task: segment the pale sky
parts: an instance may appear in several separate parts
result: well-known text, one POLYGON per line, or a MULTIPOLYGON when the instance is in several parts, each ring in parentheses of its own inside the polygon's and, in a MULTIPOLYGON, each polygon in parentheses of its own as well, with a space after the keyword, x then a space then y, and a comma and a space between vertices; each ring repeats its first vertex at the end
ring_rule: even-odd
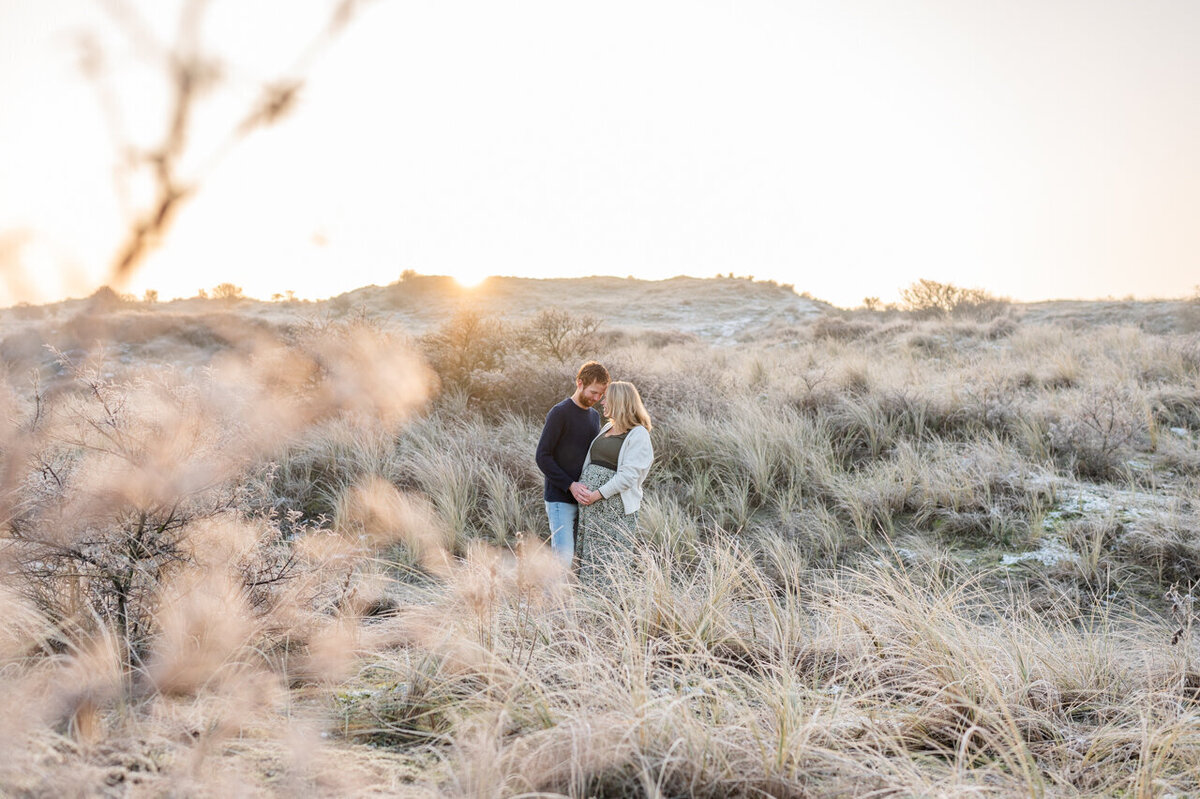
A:
MULTIPOLYGON (((778 280, 844 307, 871 295, 888 300, 918 278, 931 278, 1019 299, 1189 296, 1200 281, 1200 7, 1196 0, 770 0, 582 3, 563 0, 375 0, 317 62, 297 112, 274 128, 257 132, 209 170, 162 246, 122 290, 184 297, 228 280, 261 298, 289 290, 313 298, 396 280, 404 269, 474 280, 489 274, 555 278, 603 274, 649 278, 730 273, 778 280)), ((83 0, 0 0, 0 258, 9 261, 0 304, 90 294, 106 277, 124 223, 113 177, 114 147, 94 85, 83 76, 75 43, 84 32, 103 40, 129 135, 149 141, 164 122, 154 75, 132 56, 99 2, 83 0), (13 278, 14 242, 21 237, 25 280, 13 278)), ((226 127, 258 79, 277 76, 318 30, 332 0, 214 0, 201 39, 229 59, 227 82, 202 109, 194 165, 209 160, 212 131, 226 127)), ((168 40, 181 6, 177 0, 127 0, 168 40)))

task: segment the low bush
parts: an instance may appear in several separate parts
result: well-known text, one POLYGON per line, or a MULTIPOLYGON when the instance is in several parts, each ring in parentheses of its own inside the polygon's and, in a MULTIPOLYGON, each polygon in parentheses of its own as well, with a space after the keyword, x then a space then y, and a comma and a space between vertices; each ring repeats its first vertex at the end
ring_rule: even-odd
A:
POLYGON ((515 346, 512 332, 507 324, 487 317, 476 311, 468 309, 459 312, 439 328, 422 339, 422 344, 432 366, 447 388, 462 390, 474 399, 480 383, 484 382, 483 375, 500 370, 507 355, 515 346))
POLYGON ((902 303, 909 312, 919 317, 926 318, 946 316, 989 320, 1006 313, 1012 301, 996 297, 981 289, 965 289, 952 284, 922 279, 901 290, 902 303))
POLYGON ((1194 534, 1198 520, 1195 513, 1170 516, 1158 515, 1138 520, 1116 538, 1115 551, 1120 562, 1148 571, 1156 581, 1166 585, 1194 586, 1200 583, 1200 543, 1194 534))
POLYGON ((572 314, 559 309, 546 309, 527 322, 517 327, 515 334, 521 346, 532 354, 552 358, 562 363, 586 360, 597 353, 597 332, 602 323, 599 318, 589 315, 572 314))
POLYGON ((1155 423, 1166 428, 1176 427, 1192 431, 1200 431, 1200 389, 1190 389, 1179 387, 1173 387, 1157 390, 1151 394, 1148 400, 1155 423))
POLYGON ((1065 465, 1081 478, 1105 481, 1118 479, 1126 474, 1127 463, 1132 454, 1148 445, 1147 415, 1145 402, 1130 389, 1110 386, 1076 393, 1071 403, 1047 426, 1050 449, 1065 465))
POLYGON ((871 335, 878 329, 877 325, 870 322, 851 320, 835 316, 824 316, 817 320, 811 327, 813 337, 818 340, 825 339, 832 339, 842 341, 854 341, 871 335))
POLYGON ((422 345, 432 366, 439 376, 446 392, 462 394, 471 406, 489 415, 513 412, 543 415, 550 407, 573 391, 573 376, 578 364, 598 355, 600 319, 590 316, 574 316, 558 310, 544 311, 531 319, 508 323, 467 308, 459 312, 439 328, 422 339, 422 345))

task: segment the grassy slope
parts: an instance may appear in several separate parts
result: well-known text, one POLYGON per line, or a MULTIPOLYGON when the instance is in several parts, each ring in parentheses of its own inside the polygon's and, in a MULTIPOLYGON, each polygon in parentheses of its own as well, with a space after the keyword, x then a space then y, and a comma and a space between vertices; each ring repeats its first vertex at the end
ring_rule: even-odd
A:
MULTIPOLYGON (((327 420, 301 429, 276 459, 269 494, 281 509, 328 515, 333 531, 409 530, 400 547, 371 548, 379 560, 320 550, 303 606, 278 602, 225 664, 267 661, 297 689, 280 696, 249 678, 170 692, 121 694, 92 679, 96 707, 54 734, 44 706, 28 724, 40 749, 16 748, 0 778, 11 793, 37 795, 39 780, 91 792, 138 781, 149 794, 177 788, 219 794, 232 774, 267 792, 411 791, 415 794, 504 795, 525 791, 641 795, 657 784, 666 795, 857 795, 875 789, 913 795, 1152 795, 1200 788, 1196 653, 1188 588, 1200 574, 1197 510, 1200 352, 1181 303, 1066 303, 1016 307, 1010 324, 915 322, 896 315, 838 314, 773 285, 744 281, 494 280, 474 291, 420 278, 316 304, 178 302, 151 308, 61 305, 30 321, 4 311, 2 350, 18 395, 25 367, 42 366, 43 381, 69 382, 39 346, 47 341, 85 357, 105 337, 113 377, 148 363, 198 365, 269 335, 323 335, 323 319, 363 316, 423 333, 464 305, 521 318, 573 296, 626 335, 605 354, 611 368, 640 385, 656 418, 657 469, 641 521, 653 554, 606 593, 564 599, 536 551, 510 547, 541 525, 537 474, 527 462, 542 405, 560 393, 571 364, 504 362, 535 409, 489 416, 513 387, 481 379, 450 393, 401 433, 327 420), (296 654, 283 657, 268 645, 286 610, 296 654), (669 344, 636 331, 680 327, 706 340, 669 344), (439 578, 395 581, 397 564, 420 567, 439 578), (356 653, 324 671, 312 665, 325 650, 356 653), (372 602, 402 611, 381 621, 361 616, 372 602), (1162 596, 1179 581, 1175 607, 1162 596), (102 733, 82 729, 96 715, 102 733), (318 599, 333 590, 342 606, 318 599)), ((9 687, 22 689, 102 656, 76 642, 58 662, 30 654, 9 661, 9 687)), ((319 531, 296 540, 315 546, 328 535, 319 531)))

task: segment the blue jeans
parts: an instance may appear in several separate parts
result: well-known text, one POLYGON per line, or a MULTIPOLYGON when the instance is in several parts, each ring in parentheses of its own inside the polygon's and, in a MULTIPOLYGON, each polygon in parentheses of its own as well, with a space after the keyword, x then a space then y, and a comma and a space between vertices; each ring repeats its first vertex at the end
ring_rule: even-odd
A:
POLYGON ((566 568, 571 568, 574 555, 575 543, 575 533, 578 517, 579 505, 572 503, 546 501, 545 505, 551 532, 551 547, 566 568))

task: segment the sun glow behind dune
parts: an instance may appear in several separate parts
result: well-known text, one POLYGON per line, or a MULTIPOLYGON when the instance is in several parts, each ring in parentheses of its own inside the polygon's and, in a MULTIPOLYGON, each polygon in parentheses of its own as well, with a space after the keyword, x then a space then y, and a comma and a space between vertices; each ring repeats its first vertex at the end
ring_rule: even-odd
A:
MULTIPOLYGON (((1107 0, 1079 9, 1024 0, 998 6, 922 0, 857 4, 618 2, 596 9, 546 0, 520 4, 373 4, 317 64, 294 116, 243 143, 203 179, 160 249, 124 290, 180 297, 228 281, 264 299, 280 291, 316 298, 397 280, 403 270, 450 275, 467 287, 492 274, 538 277, 748 274, 783 281, 844 306, 870 295, 892 300, 899 288, 923 276, 1024 299, 1115 294, 1182 296, 1191 290, 1200 234, 1188 221, 1200 213, 1200 115, 1200 63, 1190 35, 1200 31, 1200 6, 1161 0, 1156 16, 1107 0)), ((33 230, 82 275, 76 294, 102 283, 122 225, 111 186, 113 152, 93 93, 71 66, 60 32, 103 25, 103 17, 64 0, 43 3, 4 7, 0 48, 14 55, 0 70, 0 131, 0 219, 33 230)), ((320 17, 278 0, 248 8, 221 0, 204 26, 204 38, 232 61, 235 81, 275 71, 320 17), (263 36, 286 16, 288 36, 263 36)), ((138 109, 130 123, 150 131, 162 117, 137 79, 137 59, 120 49, 113 38, 118 94, 138 109)), ((135 4, 168 39, 177 5, 135 4)))
POLYGON ((482 284, 489 276, 486 272, 480 271, 475 272, 461 272, 451 275, 457 284, 464 288, 470 289, 475 288, 482 284))

